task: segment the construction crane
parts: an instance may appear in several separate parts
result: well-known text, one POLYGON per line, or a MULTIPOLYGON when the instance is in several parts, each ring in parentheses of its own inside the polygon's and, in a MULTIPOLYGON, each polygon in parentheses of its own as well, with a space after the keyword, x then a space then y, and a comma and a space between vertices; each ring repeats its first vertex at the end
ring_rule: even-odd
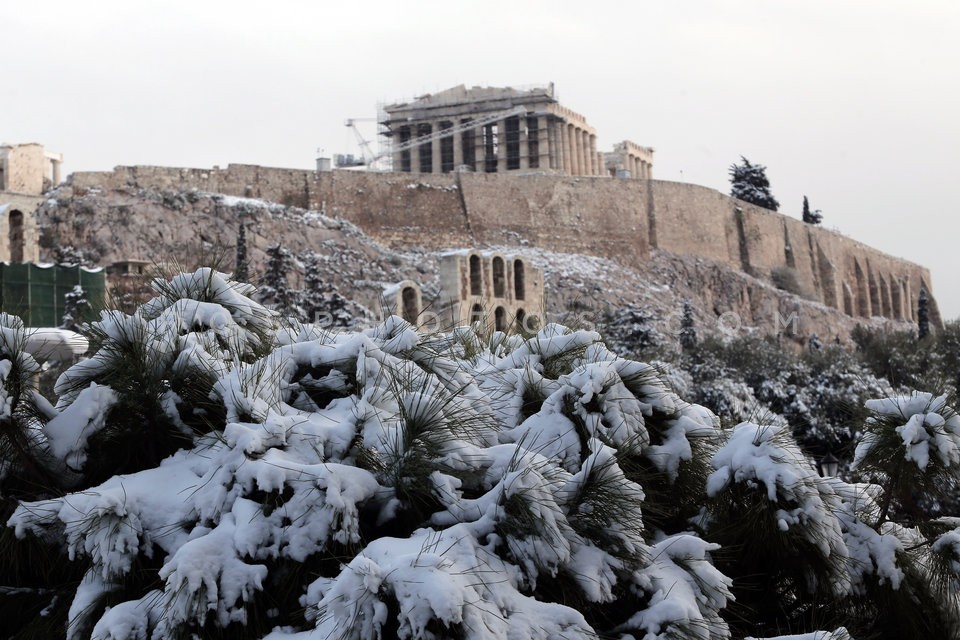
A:
POLYGON ((510 117, 524 115, 528 112, 526 107, 520 106, 492 114, 467 122, 460 123, 450 128, 438 130, 394 146, 389 150, 375 155, 372 151, 370 142, 366 140, 356 126, 355 122, 369 119, 346 119, 346 126, 353 129, 360 145, 362 156, 367 167, 375 168, 380 160, 393 154, 418 147, 423 144, 429 143, 436 139, 454 135, 464 131, 477 129, 510 117))
POLYGON ((375 162, 378 155, 373 152, 371 144, 363 135, 355 123, 358 121, 376 121, 372 118, 353 118, 345 120, 345 124, 348 128, 352 129, 359 144, 364 165, 369 166, 375 162))

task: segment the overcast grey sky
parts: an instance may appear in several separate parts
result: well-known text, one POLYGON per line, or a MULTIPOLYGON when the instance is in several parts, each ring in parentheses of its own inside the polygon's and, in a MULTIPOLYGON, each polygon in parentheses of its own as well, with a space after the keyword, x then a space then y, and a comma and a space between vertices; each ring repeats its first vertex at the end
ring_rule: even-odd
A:
POLYGON ((782 213, 799 217, 804 194, 824 215, 824 226, 931 268, 934 291, 946 318, 960 317, 960 258, 956 249, 960 200, 956 178, 960 145, 960 3, 955 0, 716 0, 605 2, 566 1, 402 2, 229 1, 5 0, 0 11, 5 57, 0 64, 0 141, 40 143, 66 155, 66 172, 136 164, 207 167, 235 162, 312 169, 318 147, 329 153, 359 151, 343 120, 374 116, 376 103, 395 101, 461 84, 496 86, 555 83, 561 102, 581 113, 598 129, 600 149, 624 138, 656 148, 654 178, 697 183, 728 192, 727 168, 742 155, 765 166, 782 213))

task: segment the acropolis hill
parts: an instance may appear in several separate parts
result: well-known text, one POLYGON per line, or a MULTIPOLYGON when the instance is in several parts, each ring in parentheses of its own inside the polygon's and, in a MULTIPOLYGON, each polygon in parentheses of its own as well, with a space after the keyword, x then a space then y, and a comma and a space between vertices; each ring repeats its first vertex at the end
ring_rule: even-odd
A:
MULTIPOLYGON (((928 270, 817 226, 763 209, 701 186, 653 179, 653 150, 625 139, 606 152, 596 149, 596 130, 578 113, 558 103, 552 85, 529 89, 461 87, 383 107, 379 120, 387 150, 367 164, 385 163, 389 171, 337 170, 318 158, 317 171, 230 164, 227 168, 118 167, 112 172, 75 172, 45 205, 35 200, 38 220, 45 231, 47 245, 97 243, 103 260, 166 260, 164 254, 198 239, 227 253, 234 245, 239 213, 252 225, 255 265, 266 245, 281 242, 295 251, 316 250, 312 243, 335 241, 329 235, 275 224, 268 209, 236 211, 212 194, 258 199, 301 211, 317 211, 352 223, 381 248, 366 247, 361 262, 380 250, 437 252, 471 249, 540 254, 550 312, 645 302, 645 288, 696 299, 701 320, 732 312, 744 323, 780 332, 770 315, 789 316, 803 307, 801 333, 846 336, 855 323, 879 318, 914 323, 921 288, 929 293, 931 323, 942 324, 928 270), (547 253, 594 256, 629 271, 631 275, 601 278, 569 292, 569 283, 553 282, 547 253), (177 202, 177 218, 149 213, 167 200, 177 202)), ((355 278, 337 283, 348 293, 370 301, 383 289, 368 279, 361 264, 355 278)), ((423 281, 429 277, 422 257, 411 272, 383 271, 382 277, 423 281)), ((19 175, 12 166, 0 168, 9 179, 19 175)), ((2 215, 7 223, 18 210, 2 215)))
POLYGON ((667 181, 566 176, 465 173, 418 175, 345 171, 319 172, 232 164, 225 169, 193 169, 150 167, 119 167, 112 172, 73 174, 70 184, 75 195, 94 189, 111 190, 197 191, 256 198, 323 212, 348 220, 380 242, 392 248, 531 247, 610 258, 626 266, 637 266, 651 259, 651 250, 705 259, 766 281, 776 269, 792 269, 803 291, 820 303, 852 317, 880 316, 895 320, 916 320, 916 298, 922 286, 930 293, 932 321, 941 323, 927 268, 885 254, 837 233, 734 199, 706 187, 667 181))

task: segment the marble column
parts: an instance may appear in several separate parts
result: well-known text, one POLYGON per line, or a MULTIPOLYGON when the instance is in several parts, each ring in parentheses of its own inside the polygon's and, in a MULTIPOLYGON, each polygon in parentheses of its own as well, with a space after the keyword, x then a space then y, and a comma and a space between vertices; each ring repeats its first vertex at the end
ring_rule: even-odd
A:
POLYGON ((581 129, 580 141, 581 143, 581 175, 592 175, 589 154, 589 133, 585 130, 581 129))
POLYGON ((578 128, 573 125, 568 125, 568 138, 570 142, 571 168, 571 174, 576 175, 580 175, 580 163, 579 132, 578 128))
POLYGON ((550 147, 547 134, 548 130, 547 118, 543 116, 537 117, 538 127, 538 142, 539 164, 539 170, 546 170, 551 168, 551 160, 550 147))
MULTIPOLYGON (((442 173, 441 152, 440 154, 441 144, 440 137, 436 137, 431 141, 432 161, 432 173, 442 173)), ((431 123, 431 130, 434 135, 441 131, 440 121, 435 121, 431 123)))
POLYGON ((529 148, 528 123, 526 116, 519 116, 518 121, 519 125, 518 129, 519 141, 519 166, 520 170, 529 170, 529 148))
POLYGON ((601 173, 599 169, 598 154, 596 148, 596 135, 592 134, 589 137, 589 150, 591 161, 591 175, 597 176, 601 173))
MULTIPOLYGON (((453 157, 454 171, 457 171, 461 165, 466 164, 466 160, 463 156, 463 148, 462 141, 463 131, 459 131, 453 134, 453 157)), ((455 119, 451 124, 455 129, 458 123, 455 119)))
POLYGON ((564 122, 560 122, 558 125, 560 133, 561 165, 560 167, 564 174, 571 174, 570 163, 569 143, 568 132, 568 125, 564 122))

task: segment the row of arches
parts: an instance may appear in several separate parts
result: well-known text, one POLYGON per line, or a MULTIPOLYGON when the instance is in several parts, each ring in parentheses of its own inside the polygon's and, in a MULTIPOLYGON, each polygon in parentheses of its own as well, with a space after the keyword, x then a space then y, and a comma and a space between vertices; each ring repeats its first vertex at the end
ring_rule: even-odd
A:
MULTIPOLYGON (((535 315, 528 315, 523 308, 518 308, 511 318, 504 306, 496 306, 493 311, 493 317, 492 328, 497 331, 508 332, 512 330, 527 333, 534 333, 540 329, 540 318, 535 315)), ((470 320, 471 324, 478 325, 485 327, 490 324, 485 310, 481 304, 473 304, 471 311, 470 320)))
POLYGON ((865 269, 858 261, 854 261, 853 268, 852 288, 847 282, 842 283, 843 310, 846 315, 864 317, 881 316, 897 320, 916 321, 915 297, 919 297, 919 289, 914 291, 908 278, 898 278, 892 275, 886 277, 881 273, 877 273, 867 265, 865 269))
MULTIPOLYGON (((492 283, 493 298, 506 298, 508 289, 507 263, 502 256, 495 256, 491 259, 490 268, 492 283)), ((471 296, 484 296, 482 258, 476 254, 471 254, 469 260, 469 283, 471 296)), ((513 299, 518 300, 526 300, 525 266, 521 258, 512 259, 512 269, 513 299)))

